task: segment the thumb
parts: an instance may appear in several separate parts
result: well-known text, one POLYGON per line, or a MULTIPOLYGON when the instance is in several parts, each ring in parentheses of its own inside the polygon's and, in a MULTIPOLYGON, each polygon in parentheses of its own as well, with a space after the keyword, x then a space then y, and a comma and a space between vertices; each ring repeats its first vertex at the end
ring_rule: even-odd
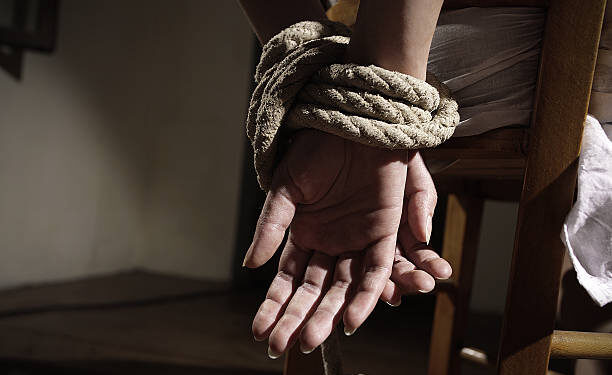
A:
POLYGON ((250 268, 256 268, 266 263, 274 254, 280 245, 284 237, 285 232, 291 223, 295 213, 296 205, 299 201, 301 195, 289 176, 286 163, 281 163, 275 172, 271 188, 267 195, 265 202, 258 220, 253 240, 244 258, 243 265, 250 268))
POLYGON ((432 226, 432 218, 437 201, 437 193, 431 176, 423 160, 417 151, 408 159, 408 170, 405 189, 405 195, 408 200, 408 208, 407 212, 409 225, 415 239, 419 241, 428 243, 430 238, 432 226))

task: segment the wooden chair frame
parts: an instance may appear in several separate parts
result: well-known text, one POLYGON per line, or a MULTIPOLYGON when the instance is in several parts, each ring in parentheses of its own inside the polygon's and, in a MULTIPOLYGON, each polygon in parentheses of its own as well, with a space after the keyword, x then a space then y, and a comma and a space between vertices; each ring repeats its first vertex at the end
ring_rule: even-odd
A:
MULTIPOLYGON (((469 304, 484 199, 501 197, 520 201, 508 291, 498 358, 495 364, 499 375, 543 375, 547 373, 551 352, 568 357, 610 356, 609 350, 595 344, 590 338, 612 345, 611 336, 554 331, 554 326, 564 250, 559 236, 562 224, 572 205, 577 173, 577 165, 584 123, 587 112, 606 0, 583 0, 579 4, 571 0, 535 0, 511 1, 453 0, 445 2, 445 7, 456 8, 472 6, 531 6, 546 7, 548 11, 544 34, 532 123, 530 129, 501 129, 473 137, 455 138, 437 148, 422 152, 426 158, 455 158, 462 162, 435 177, 440 184, 449 179, 454 182, 450 190, 437 183, 439 192, 449 192, 443 250, 443 256, 451 262, 454 272, 450 284, 438 291, 430 351, 428 375, 459 374, 462 357, 489 363, 484 357, 471 355, 462 349, 469 304), (558 342, 571 342, 575 337, 594 344, 573 348, 569 344, 559 348, 558 342)), ((294 348, 286 357, 285 375, 310 374, 320 372, 294 348)))
MULTIPOLYGON (((553 340, 564 333, 553 333, 564 251, 560 238, 560 230, 573 201, 582 132, 587 112, 606 0, 582 1, 579 6, 572 0, 556 0, 549 3, 539 70, 535 103, 531 127, 522 140, 519 134, 504 136, 505 130, 500 130, 496 136, 507 139, 502 144, 515 146, 503 148, 482 145, 482 154, 491 158, 517 158, 518 144, 526 150, 524 175, 520 199, 514 247, 496 373, 504 375, 542 375, 547 373, 553 340)), ((471 288, 483 199, 488 197, 485 190, 476 197, 465 191, 450 197, 447 212, 443 252, 455 269, 454 288, 438 294, 430 352, 429 375, 459 374, 463 340, 471 288)), ((475 140, 462 139, 460 144, 449 143, 443 146, 449 154, 461 155, 470 144, 483 144, 475 140)), ((602 343, 602 337, 592 334, 602 343)))

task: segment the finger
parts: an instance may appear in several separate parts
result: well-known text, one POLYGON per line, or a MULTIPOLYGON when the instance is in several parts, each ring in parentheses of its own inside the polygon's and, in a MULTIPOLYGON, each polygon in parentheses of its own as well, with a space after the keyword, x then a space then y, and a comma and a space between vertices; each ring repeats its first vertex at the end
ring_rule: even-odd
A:
POLYGON ((405 190, 405 196, 408 202, 403 212, 407 215, 408 224, 416 239, 421 242, 429 243, 432 227, 432 219, 437 200, 437 193, 432 179, 423 160, 418 152, 415 152, 409 156, 408 163, 408 167, 405 190))
POLYGON ((324 254, 316 251, 311 258, 305 273, 303 281, 296 291, 280 319, 270 334, 269 343, 269 353, 270 357, 275 358, 281 355, 288 348, 293 345, 299 333, 301 327, 311 314, 327 288, 332 275, 336 258, 324 254))
POLYGON ((295 213, 296 205, 301 200, 299 190, 294 185, 288 175, 287 169, 285 164, 281 163, 275 173, 271 190, 268 193, 257 224, 253 240, 244 258, 243 266, 254 268, 261 266, 271 258, 280 245, 284 237, 285 232, 289 226, 295 213))
POLYGON ((451 265, 444 259, 439 256, 432 248, 420 243, 416 248, 405 253, 406 257, 414 263, 416 267, 428 273, 435 278, 440 279, 448 279, 452 273, 451 265))
POLYGON ((390 279, 401 289, 403 293, 416 293, 414 292, 426 293, 430 292, 435 286, 435 281, 431 275, 422 270, 416 269, 415 265, 412 263, 402 255, 396 252, 392 272, 390 279))
POLYGON ((358 285, 354 295, 348 305, 343 317, 345 334, 352 335, 355 331, 365 320, 374 308, 391 274, 391 270, 393 263, 396 239, 396 235, 391 235, 376 243, 364 252, 363 257, 363 261, 360 278, 358 285))
POLYGON ((253 320, 252 329, 255 340, 262 341, 267 338, 279 319, 295 290, 301 281, 312 253, 295 246, 290 236, 280 258, 278 272, 271 284, 264 301, 261 305, 253 320))
POLYGON ((428 273, 435 278, 440 279, 446 279, 450 277, 452 273, 452 269, 449 263, 438 255, 430 246, 416 240, 410 230, 404 230, 400 229, 398 233, 398 239, 402 249, 402 254, 418 268, 428 273))
POLYGON ((350 287, 354 280, 353 275, 356 275, 358 270, 351 270, 360 267, 359 262, 352 257, 346 255, 338 258, 335 268, 333 280, 329 289, 321 301, 316 310, 304 326, 300 335, 300 350, 304 353, 309 353, 324 342, 341 319, 343 310, 350 296, 350 287))
POLYGON ((401 303, 402 290, 396 283, 391 280, 387 280, 385 287, 381 295, 380 299, 385 302, 391 306, 396 307, 400 305, 401 303))

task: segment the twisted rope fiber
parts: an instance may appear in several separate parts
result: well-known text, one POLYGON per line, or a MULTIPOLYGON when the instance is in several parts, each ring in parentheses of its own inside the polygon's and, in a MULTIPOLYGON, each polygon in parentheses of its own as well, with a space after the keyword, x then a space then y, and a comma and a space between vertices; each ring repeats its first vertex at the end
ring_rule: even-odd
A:
POLYGON ((459 120, 457 103, 451 98, 448 88, 428 72, 426 82, 399 72, 390 71, 373 65, 367 66, 342 63, 346 48, 350 40, 350 30, 342 24, 329 21, 304 21, 292 25, 275 36, 265 45, 255 75, 256 86, 249 106, 247 122, 247 134, 253 146, 255 167, 262 190, 269 190, 273 173, 278 157, 279 143, 285 141, 287 132, 305 128, 313 128, 370 146, 392 149, 417 149, 437 146, 451 137, 459 120))

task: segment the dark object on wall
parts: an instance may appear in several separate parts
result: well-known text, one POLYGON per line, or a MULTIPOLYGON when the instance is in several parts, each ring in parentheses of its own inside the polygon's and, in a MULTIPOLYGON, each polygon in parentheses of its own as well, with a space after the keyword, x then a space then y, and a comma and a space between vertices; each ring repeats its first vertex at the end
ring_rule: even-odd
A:
POLYGON ((24 51, 31 50, 48 53, 54 52, 56 46, 57 24, 59 0, 0 0, 0 67, 17 79, 21 78, 24 51))

